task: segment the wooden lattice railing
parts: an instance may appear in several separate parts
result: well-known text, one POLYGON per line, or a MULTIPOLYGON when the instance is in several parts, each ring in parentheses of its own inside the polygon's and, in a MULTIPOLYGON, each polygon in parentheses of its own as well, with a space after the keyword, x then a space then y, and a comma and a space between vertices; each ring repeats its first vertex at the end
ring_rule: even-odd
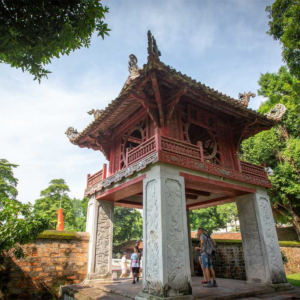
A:
MULTIPOLYGON (((143 160, 145 161, 155 153, 157 153, 157 161, 160 161, 181 166, 181 162, 184 162, 183 167, 194 169, 197 165, 204 172, 210 173, 219 176, 226 176, 233 179, 265 186, 270 186, 264 167, 251 164, 251 163, 240 161, 237 156, 237 165, 236 169, 231 169, 225 168, 221 165, 215 165, 209 162, 206 162, 204 158, 202 143, 200 142, 196 145, 185 142, 161 135, 160 131, 156 130, 155 135, 135 148, 130 150, 128 149, 126 153, 126 164, 125 168, 132 167, 135 169, 138 162, 143 160)), ((116 174, 113 174, 106 180, 106 165, 104 165, 102 170, 91 176, 88 174, 87 189, 98 186, 100 181, 108 181, 116 174)), ((124 174, 123 169, 117 173, 122 173, 121 179, 124 174)))
POLYGON ((101 181, 102 181, 106 178, 107 166, 105 163, 103 166, 103 169, 92 175, 88 174, 87 179, 87 188, 88 188, 96 184, 101 181))
POLYGON ((153 137, 142 143, 134 149, 127 151, 126 158, 126 165, 127 167, 140 160, 152 153, 156 151, 155 135, 153 137))
POLYGON ((266 178, 267 176, 265 169, 263 166, 260 166, 249 163, 248 162, 240 161, 241 169, 241 171, 242 173, 256 176, 266 178))
POLYGON ((196 145, 191 144, 168 137, 162 136, 161 137, 161 149, 164 151, 172 152, 178 154, 189 157, 203 161, 203 156, 202 143, 200 143, 196 147, 196 145))

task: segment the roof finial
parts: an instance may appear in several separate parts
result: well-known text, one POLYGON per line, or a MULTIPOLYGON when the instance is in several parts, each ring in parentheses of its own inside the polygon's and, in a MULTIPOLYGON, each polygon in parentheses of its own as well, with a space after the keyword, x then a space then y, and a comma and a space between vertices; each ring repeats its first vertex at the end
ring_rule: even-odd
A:
POLYGON ((251 91, 247 93, 245 91, 244 94, 240 93, 239 94, 239 99, 242 105, 247 108, 251 97, 253 98, 256 97, 256 94, 251 92, 251 91))
POLYGON ((155 39, 153 35, 152 36, 150 29, 147 34, 148 36, 148 55, 149 53, 148 59, 148 61, 150 57, 154 57, 159 60, 159 56, 161 56, 161 53, 157 46, 156 40, 155 39))
POLYGON ((128 69, 130 73, 131 76, 134 76, 139 75, 138 71, 139 69, 137 64, 138 60, 136 56, 134 54, 130 54, 129 57, 130 58, 129 63, 128 69))

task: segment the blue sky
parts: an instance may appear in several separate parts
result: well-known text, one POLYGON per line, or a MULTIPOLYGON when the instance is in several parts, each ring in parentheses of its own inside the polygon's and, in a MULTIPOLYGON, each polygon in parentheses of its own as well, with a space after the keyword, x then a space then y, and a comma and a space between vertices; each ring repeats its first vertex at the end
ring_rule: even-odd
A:
MULTIPOLYGON (((106 21, 112 30, 110 34, 104 41, 94 35, 89 49, 82 49, 54 61, 46 67, 52 72, 40 85, 28 74, 3 64, 0 65, 0 128, 1 134, 0 157, 20 165, 14 173, 19 179, 19 199, 23 202, 34 202, 52 179, 61 178, 65 179, 71 190, 70 197, 83 198, 87 173, 93 174, 99 170, 105 162, 104 156, 99 152, 74 146, 69 142, 64 133, 68 126, 72 126, 82 131, 94 118, 86 113, 93 108, 103 109, 109 102, 117 97, 128 75, 128 57, 131 53, 136 54, 140 68, 147 60, 147 32, 150 28, 162 53, 161 61, 211 87, 236 98, 239 92, 251 91, 257 93, 259 75, 268 72, 276 72, 282 64, 280 45, 266 34, 268 27, 268 18, 264 8, 274 1, 248 0, 211 0, 185 1, 169 0, 165 1, 143 0, 111 0, 102 2, 110 8, 106 21)), ((257 109, 264 99, 259 96, 250 101, 250 108, 257 109)))

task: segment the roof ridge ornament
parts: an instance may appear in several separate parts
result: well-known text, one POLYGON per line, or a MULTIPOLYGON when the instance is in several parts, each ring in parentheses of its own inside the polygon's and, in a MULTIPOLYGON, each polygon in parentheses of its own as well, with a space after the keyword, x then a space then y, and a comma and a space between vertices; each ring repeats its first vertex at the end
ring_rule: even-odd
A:
POLYGON ((103 112, 103 110, 95 109, 97 110, 93 109, 92 110, 87 112, 90 116, 91 115, 93 114, 94 115, 94 119, 97 119, 103 112))
POLYGON ((129 64, 128 69, 130 73, 130 76, 138 76, 139 74, 139 68, 137 63, 138 61, 137 57, 133 54, 130 54, 129 57, 129 64))
POLYGON ((287 109, 283 104, 280 103, 275 105, 275 108, 272 108, 269 112, 264 114, 268 119, 275 121, 280 121, 285 113, 286 113, 287 109))
POLYGON ((159 60, 159 56, 161 56, 161 54, 160 50, 159 50, 157 45, 156 40, 152 34, 150 30, 149 29, 147 34, 148 36, 148 61, 151 57, 153 58, 157 58, 155 59, 159 60))
POLYGON ((71 142, 73 143, 73 142, 80 134, 81 133, 77 131, 77 129, 72 128, 74 127, 68 127, 68 128, 65 133, 71 142))
POLYGON ((238 97, 240 101, 240 102, 243 106, 247 108, 250 101, 251 96, 252 98, 256 97, 256 94, 251 92, 251 91, 247 93, 245 91, 244 94, 240 93, 239 93, 238 97))

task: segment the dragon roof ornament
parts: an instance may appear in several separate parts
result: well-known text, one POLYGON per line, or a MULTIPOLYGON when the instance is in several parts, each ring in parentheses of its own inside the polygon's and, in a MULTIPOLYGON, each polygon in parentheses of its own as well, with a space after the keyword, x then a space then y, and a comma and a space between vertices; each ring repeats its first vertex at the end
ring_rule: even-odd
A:
POLYGON ((248 107, 249 101, 250 103, 250 99, 252 96, 252 98, 256 97, 256 94, 251 92, 251 91, 247 93, 245 91, 244 94, 240 93, 239 93, 238 97, 240 101, 240 102, 244 107, 248 107))
POLYGON ((157 45, 156 40, 152 34, 150 30, 149 30, 147 34, 148 36, 148 55, 149 53, 148 59, 148 61, 150 57, 154 57, 158 60, 159 60, 159 56, 161 56, 161 54, 160 50, 159 50, 157 45))
POLYGON ((286 113, 287 109, 285 106, 285 105, 279 103, 275 105, 275 108, 272 108, 269 112, 264 114, 267 118, 272 120, 275 121, 280 121, 285 113, 286 113))
POLYGON ((80 134, 80 132, 76 131, 78 130, 73 128, 73 127, 68 127, 68 128, 65 133, 71 142, 73 142, 80 134))
POLYGON ((139 68, 137 64, 138 60, 136 56, 134 54, 130 54, 129 57, 129 64, 128 69, 130 73, 131 76, 138 76, 139 74, 139 68))
POLYGON ((90 116, 91 115, 93 114, 94 115, 94 119, 97 119, 103 112, 103 110, 101 110, 95 109, 97 110, 93 109, 92 110, 87 112, 90 116))

